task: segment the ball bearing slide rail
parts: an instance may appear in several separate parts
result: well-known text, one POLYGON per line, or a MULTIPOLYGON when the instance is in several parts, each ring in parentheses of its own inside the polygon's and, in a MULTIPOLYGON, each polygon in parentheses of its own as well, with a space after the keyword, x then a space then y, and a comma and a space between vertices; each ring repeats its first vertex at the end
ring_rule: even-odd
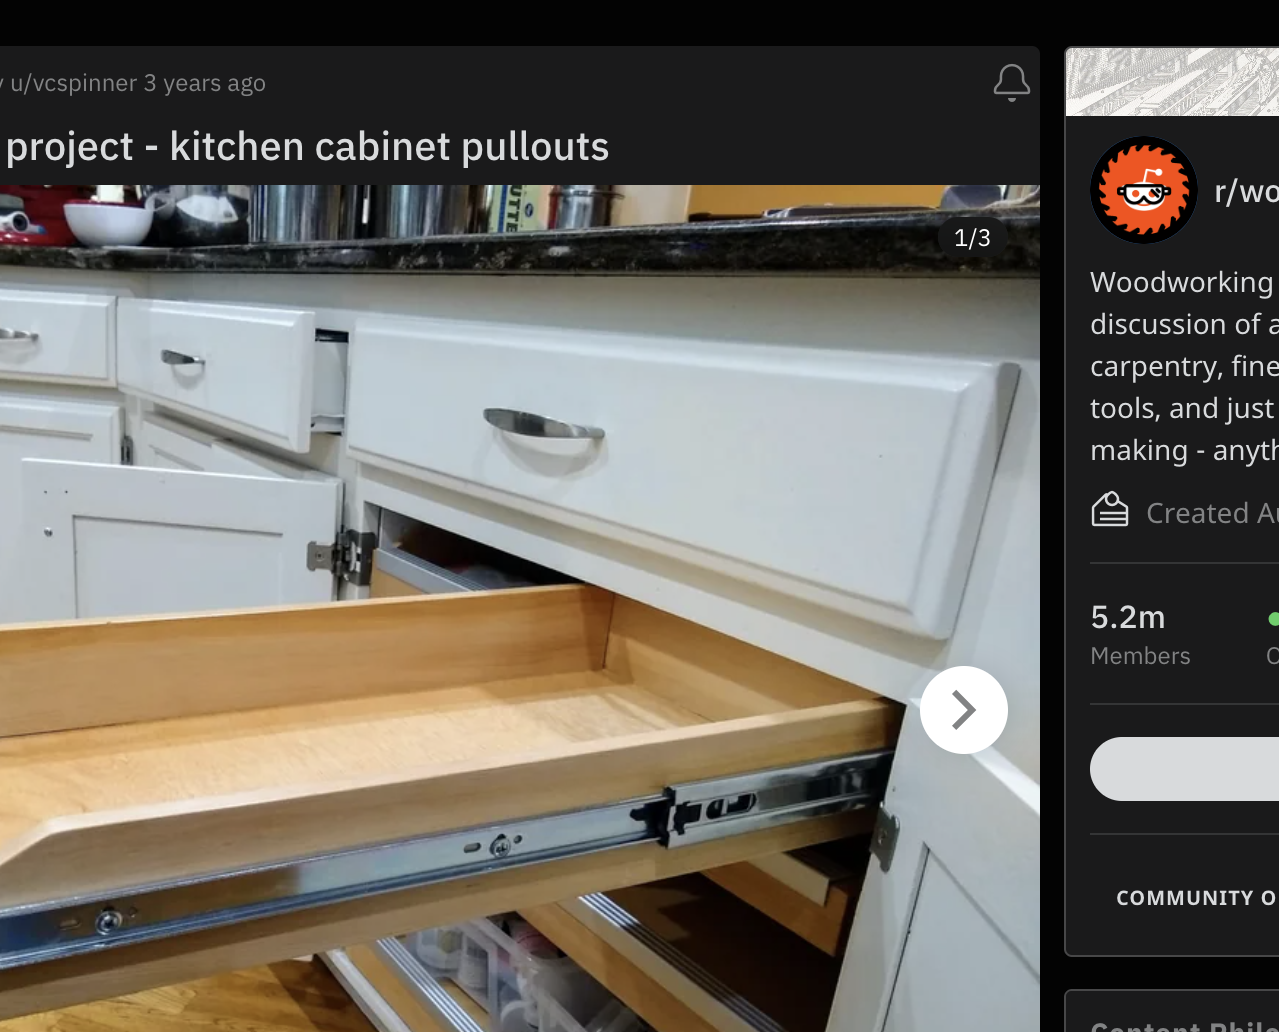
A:
POLYGON ((886 750, 668 787, 660 794, 570 812, 545 815, 219 873, 208 877, 125 888, 110 896, 96 894, 0 909, 0 970, 4 970, 415 887, 644 843, 673 848, 877 805, 883 795, 893 752, 886 750))

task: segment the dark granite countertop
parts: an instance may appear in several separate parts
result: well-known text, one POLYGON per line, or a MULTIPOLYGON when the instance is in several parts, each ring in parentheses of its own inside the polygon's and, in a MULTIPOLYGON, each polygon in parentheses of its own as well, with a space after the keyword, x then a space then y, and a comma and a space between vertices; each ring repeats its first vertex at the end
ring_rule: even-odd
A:
POLYGON ((420 239, 303 244, 246 245, 183 249, 149 248, 69 248, 0 246, 0 266, 103 271, 331 274, 336 273, 430 274, 435 273, 603 275, 729 275, 774 274, 1039 277, 1040 266, 1040 209, 1005 209, 998 215, 1008 228, 1008 247, 996 257, 948 258, 937 245, 937 231, 944 221, 959 214, 994 214, 990 212, 924 211, 813 218, 710 222, 585 230, 451 236, 420 239))

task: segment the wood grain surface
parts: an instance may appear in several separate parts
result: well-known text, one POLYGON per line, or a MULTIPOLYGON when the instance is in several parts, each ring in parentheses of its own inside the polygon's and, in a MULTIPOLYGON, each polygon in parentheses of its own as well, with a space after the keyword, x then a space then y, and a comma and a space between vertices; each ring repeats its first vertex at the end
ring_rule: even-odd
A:
POLYGON ((172 617, 82 621, 0 627, 0 737, 332 700, 599 668, 602 664, 613 595, 581 584, 539 588, 399 598, 172 617))
POLYGON ((197 981, 144 991, 136 994, 0 1022, 0 1032, 218 1032, 373 1032, 373 1027, 333 976, 320 963, 290 960, 255 969, 226 973, 197 981))
POLYGON ((706 871, 704 876, 832 957, 842 953, 863 879, 858 876, 829 884, 823 901, 820 905, 772 876, 753 863, 740 863, 706 871))
POLYGON ((370 897, 314 909, 63 960, 0 971, 0 1018, 20 1016, 236 970, 510 910, 541 905, 597 891, 648 882, 857 834, 856 814, 843 814, 676 849, 647 844, 370 897))
MULTIPOLYGON (((290 772, 297 763, 306 771, 313 760, 268 750, 262 741, 239 752, 260 788, 224 796, 202 791, 203 778, 228 778, 226 764, 175 772, 186 789, 181 798, 155 800, 171 789, 148 779, 126 776, 145 755, 123 755, 106 788, 113 792, 128 784, 134 803, 114 795, 107 810, 83 806, 55 780, 23 777, 23 758, 12 753, 19 747, 38 749, 44 742, 20 739, 0 744, 16 762, 0 765, 13 815, 0 823, 0 904, 28 903, 167 880, 415 836, 576 809, 659 793, 667 785, 817 760, 846 753, 883 748, 896 736, 896 707, 870 700, 792 712, 557 745, 538 751, 494 755, 479 732, 456 736, 457 747, 475 749, 468 758, 434 765, 420 748, 409 765, 397 772, 306 783, 290 772)), ((350 755, 372 746, 361 734, 339 737, 350 755)), ((64 745, 87 732, 54 736, 64 745)), ((496 725, 509 716, 497 707, 491 716, 496 725)))
POLYGON ((861 699, 878 699, 874 693, 684 619, 619 596, 614 604, 605 660, 606 669, 622 680, 633 681, 697 710, 707 721, 776 713, 861 699))

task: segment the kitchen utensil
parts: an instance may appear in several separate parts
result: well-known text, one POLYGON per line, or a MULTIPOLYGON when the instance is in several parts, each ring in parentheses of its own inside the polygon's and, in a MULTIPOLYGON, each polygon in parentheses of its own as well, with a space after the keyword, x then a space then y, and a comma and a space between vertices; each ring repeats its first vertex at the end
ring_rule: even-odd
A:
POLYGON ((362 236, 364 188, 359 186, 325 185, 258 185, 253 187, 250 217, 250 240, 259 243, 304 242, 355 239, 362 236))
POLYGON ((79 243, 87 247, 126 246, 140 245, 147 237, 153 223, 153 212, 145 207, 120 203, 89 201, 72 201, 63 206, 66 221, 79 243))
POLYGON ((427 236, 460 234, 471 231, 473 218, 478 208, 476 191, 467 185, 392 185, 373 187, 374 235, 380 238, 418 238, 427 236))
POLYGON ((141 186, 138 191, 145 203, 154 213, 153 227, 148 242, 164 246, 203 246, 247 243, 249 235, 248 230, 251 188, 247 186, 181 185, 177 186, 141 186))
POLYGON ((622 196, 613 185, 563 185, 554 187, 551 192, 548 226, 552 229, 578 229, 612 225, 616 204, 622 196))
POLYGON ((67 202, 89 198, 95 190, 93 186, 0 185, 0 212, 9 215, 19 211, 29 223, 24 231, 15 225, 7 229, 0 229, 0 243, 42 246, 74 246, 76 239, 66 221, 64 206, 67 202))

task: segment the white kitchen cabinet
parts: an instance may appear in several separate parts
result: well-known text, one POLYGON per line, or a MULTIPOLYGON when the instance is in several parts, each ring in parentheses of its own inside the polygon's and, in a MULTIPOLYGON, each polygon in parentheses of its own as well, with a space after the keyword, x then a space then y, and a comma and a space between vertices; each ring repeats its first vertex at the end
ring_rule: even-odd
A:
POLYGON ((18 561, 22 551, 20 536, 22 516, 21 462, 28 457, 109 464, 120 462, 123 414, 119 405, 30 395, 0 394, 0 624, 32 619, 31 585, 22 574, 18 561))
MULTIPOLYGON (((162 409, 131 422, 138 468, 111 468, 117 454, 18 456, 28 606, 20 617, 109 617, 1 641, 0 697, 23 699, 27 722, 0 726, 26 749, 68 730, 90 766, 61 784, 100 791, 97 806, 49 823, 16 859, 33 879, 92 851, 89 891, 149 881, 172 851, 206 874, 222 860, 288 859, 450 828, 477 827, 667 786, 680 770, 740 770, 846 749, 849 731, 820 709, 831 676, 900 702, 918 693, 932 670, 973 658, 948 652, 957 610, 970 632, 987 611, 1025 610, 1038 590, 1036 555, 1000 547, 1037 497, 1037 455, 1001 440, 1014 388, 1024 427, 1037 425, 1036 393, 1015 382, 1037 309, 1010 285, 712 283, 696 287, 592 284, 444 282, 392 277, 353 286, 288 278, 212 280, 191 300, 120 301, 120 389, 162 409), (398 599, 339 606, 293 604, 332 599, 342 485, 254 450, 254 439, 300 455, 322 416, 346 414, 353 471, 344 475, 360 509, 390 508, 585 581, 585 585, 478 594, 442 620, 414 618, 398 599), (160 795, 218 771, 194 817, 173 797, 118 811, 114 776, 128 769, 136 789, 152 770, 160 795), (549 440, 501 430, 485 420, 485 408, 507 408, 604 431, 604 438, 549 440), (316 350, 315 325, 351 329, 351 407, 319 364, 345 361, 345 345, 316 350), (654 646, 626 632, 639 600, 690 627, 654 646), (113 616, 281 604, 292 610, 167 621, 112 621, 113 616), (972 559, 996 466, 1023 488, 980 529, 985 559, 972 559), (582 288, 611 297, 605 316, 559 292, 582 288), (715 670, 724 643, 736 654, 744 642, 766 650, 715 670), (991 583, 994 561, 1029 573, 991 583), (607 649, 594 638, 612 620, 616 637, 607 649), (542 807, 507 807, 512 790, 542 807), (276 755, 279 776, 253 780, 276 755), (128 825, 128 850, 106 840, 128 825), (609 609, 591 585, 619 593, 609 609), (686 673, 707 678, 686 694, 686 673)), ((984 1018, 983 1032, 1032 1030, 1038 990, 1038 786, 996 753, 954 758, 929 744, 908 716, 885 805, 901 824, 888 870, 871 861, 830 1032, 917 1032, 984 1018)), ((0 974, 0 1008, 42 1007, 409 931, 413 928, 594 889, 579 878, 588 867, 613 884, 661 877, 692 854, 642 847, 414 889, 403 907, 383 896, 222 928, 0 974)), ((1038 641, 990 633, 995 653, 1032 662, 1038 641)), ((158 276, 136 286, 140 296, 187 288, 158 276)))

